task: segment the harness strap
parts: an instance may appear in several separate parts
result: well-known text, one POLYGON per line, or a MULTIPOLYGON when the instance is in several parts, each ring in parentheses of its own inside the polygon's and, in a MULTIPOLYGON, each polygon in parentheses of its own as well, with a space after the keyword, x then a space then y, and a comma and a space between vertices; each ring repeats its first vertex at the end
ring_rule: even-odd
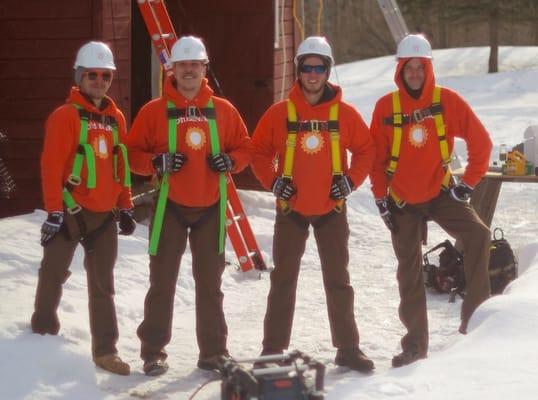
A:
POLYGON ((88 113, 83 110, 81 106, 77 104, 73 104, 78 111, 79 112, 80 122, 79 147, 75 156, 72 172, 68 179, 69 183, 76 185, 80 184, 81 180, 80 174, 85 160, 88 174, 87 179, 87 188, 92 189, 96 187, 96 178, 95 157, 92 146, 88 142, 88 125, 89 117, 88 113))
MULTIPOLYGON (((398 164, 402 138, 402 126, 408 124, 412 121, 419 122, 428 117, 433 117, 435 122, 442 160, 442 166, 445 173, 441 184, 442 190, 448 190, 451 183, 452 177, 449 165, 451 161, 442 111, 441 98, 441 87, 435 86, 433 92, 432 105, 427 108, 419 110, 415 110, 412 115, 402 115, 399 91, 392 92, 393 116, 384 119, 385 124, 393 126, 393 138, 390 159, 387 167, 386 172, 390 179, 394 174, 398 164)), ((389 185, 389 194, 392 198, 398 207, 402 208, 405 204, 405 201, 395 194, 389 185)))
MULTIPOLYGON (((341 177, 343 175, 341 159, 340 146, 340 136, 338 128, 329 131, 330 135, 331 149, 332 169, 333 181, 335 176, 341 177)), ((334 121, 338 121, 338 103, 334 103, 330 108, 329 113, 329 120, 334 121)), ((342 212, 344 203, 344 199, 339 199, 336 203, 334 210, 338 213, 342 212)))
POLYGON ((124 175, 123 186, 127 187, 131 187, 131 180, 127 149, 125 145, 119 142, 118 127, 117 121, 114 117, 106 115, 105 116, 99 115, 99 118, 94 114, 88 111, 78 104, 72 103, 78 112, 80 120, 79 146, 73 164, 72 171, 65 185, 62 193, 62 197, 69 213, 74 214, 78 213, 82 208, 77 204, 70 192, 72 191, 74 187, 80 184, 82 180, 80 175, 85 160, 88 175, 86 185, 88 189, 94 189, 96 186, 96 175, 95 154, 92 147, 88 142, 88 123, 90 120, 100 122, 105 124, 111 126, 113 139, 113 157, 114 179, 119 182, 117 163, 118 153, 121 152, 124 163, 124 175))
MULTIPOLYGON (((156 255, 160 237, 169 191, 169 172, 164 173, 159 185, 159 194, 155 210, 155 213, 151 229, 149 248, 149 255, 156 255)), ((177 149, 177 130, 176 117, 171 117, 167 112, 168 120, 168 147, 169 153, 176 153, 177 149)), ((167 106, 168 111, 175 108, 174 102, 168 101, 167 106)))
MULTIPOLYGON (((333 177, 343 175, 341 163, 340 140, 338 117, 339 103, 332 104, 329 111, 329 121, 323 121, 314 120, 298 122, 297 114, 295 105, 289 98, 287 101, 287 109, 288 119, 287 123, 288 133, 286 143, 286 149, 284 159, 284 166, 282 176, 285 179, 291 181, 292 177, 294 157, 298 132, 303 131, 312 132, 317 132, 325 130, 329 131, 331 146, 332 172, 333 177)), ((292 210, 288 201, 280 199, 279 203, 283 213, 286 215, 292 210)), ((341 212, 344 201, 339 199, 335 207, 336 212, 341 212)))
POLYGON ((204 108, 199 108, 194 106, 190 106, 186 108, 179 108, 181 109, 173 108, 174 109, 167 108, 167 115, 168 119, 173 118, 175 119, 183 117, 186 118, 199 118, 204 117, 208 119, 215 119, 216 117, 215 109, 208 106, 204 108))
POLYGON ((318 120, 300 121, 302 122, 288 120, 287 125, 288 131, 305 132, 335 131, 339 131, 339 120, 332 120, 326 121, 318 120))
POLYGON ((111 211, 97 228, 90 232, 87 231, 87 226, 82 215, 80 213, 75 215, 80 231, 80 243, 89 254, 94 250, 94 242, 97 237, 103 233, 114 220, 114 215, 111 211))
MULTIPOLYGON (((165 173, 160 183, 159 192, 155 214, 151 229, 149 253, 156 256, 169 192, 169 173, 165 173)), ((219 180, 219 191, 220 195, 219 204, 220 219, 219 224, 219 236, 218 251, 220 255, 224 251, 225 233, 225 218, 227 203, 227 199, 226 178, 224 173, 220 173, 219 180)), ((167 101, 168 135, 169 153, 177 153, 177 116, 185 116, 185 111, 177 113, 173 102, 167 101)), ((212 110, 203 115, 207 118, 210 133, 211 153, 214 154, 220 153, 220 146, 216 121, 216 115, 213 100, 211 97, 206 107, 200 110, 212 110)), ((182 110, 197 109, 197 108, 188 108, 182 110)))
MULTIPOLYGON (((411 123, 417 123, 422 122, 425 118, 434 117, 439 114, 442 114, 443 108, 441 104, 435 102, 429 107, 421 109, 414 110, 412 114, 404 114, 401 116, 401 120, 400 124, 403 126, 407 125, 411 123)), ((392 126, 398 124, 395 120, 394 116, 390 116, 383 119, 384 124, 392 126)))
MULTIPOLYGON (((218 253, 220 254, 224 252, 225 233, 225 223, 227 203, 227 185, 225 173, 219 173, 219 190, 220 194, 219 205, 220 218, 219 223, 219 232, 218 253)), ((220 147, 217 124, 216 123, 216 113, 213 111, 213 118, 208 118, 208 122, 210 133, 210 137, 211 151, 213 155, 220 153, 220 147)), ((210 98, 208 104, 208 108, 214 110, 213 98, 210 98)))
MULTIPOLYGON (((443 169, 445 170, 445 174, 442 181, 442 185, 443 190, 448 190, 450 186, 452 178, 450 167, 451 157, 446 136, 445 126, 442 114, 435 114, 434 117, 440 147, 442 162, 443 169)), ((439 86, 435 86, 433 93, 433 104, 440 104, 441 89, 439 86)))
MULTIPOLYGON (((286 141, 286 150, 284 160, 284 166, 282 176, 285 179, 291 181, 294 159, 295 150, 298 131, 291 129, 288 133, 286 141)), ((287 104, 288 122, 292 123, 297 125, 297 114, 295 105, 292 101, 288 99, 287 104)), ((285 215, 291 211, 288 201, 279 199, 279 203, 282 210, 285 215)))

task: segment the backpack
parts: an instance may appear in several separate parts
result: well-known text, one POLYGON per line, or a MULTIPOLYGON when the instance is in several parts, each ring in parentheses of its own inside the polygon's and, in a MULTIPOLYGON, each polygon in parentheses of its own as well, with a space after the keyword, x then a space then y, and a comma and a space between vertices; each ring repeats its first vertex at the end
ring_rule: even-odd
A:
MULTIPOLYGON (((449 301, 453 302, 458 294, 463 298, 465 294, 465 281, 463 265, 463 254, 456 249, 448 239, 423 254, 423 269, 425 286, 431 288, 440 293, 450 293, 449 301), (440 249, 443 249, 438 255, 438 266, 429 259, 440 249)), ((502 229, 496 228, 493 233, 493 237, 490 248, 489 275, 491 291, 491 295, 501 294, 509 283, 518 276, 518 262, 509 243, 504 237, 502 229), (500 233, 500 237, 496 238, 498 233, 500 233)))
POLYGON ((509 243, 504 238, 504 234, 501 228, 496 228, 493 233, 493 240, 491 241, 490 254, 489 271, 491 291, 492 294, 498 294, 502 293, 509 282, 517 278, 518 274, 518 263, 509 243), (500 232, 500 238, 497 240, 497 232, 500 232))

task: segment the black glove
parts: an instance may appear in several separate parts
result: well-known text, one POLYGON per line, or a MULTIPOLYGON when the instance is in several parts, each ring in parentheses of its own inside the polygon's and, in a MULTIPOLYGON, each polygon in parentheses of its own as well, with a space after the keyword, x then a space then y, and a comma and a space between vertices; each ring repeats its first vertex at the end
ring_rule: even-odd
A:
POLYGON ((472 193, 474 189, 462 181, 456 185, 451 188, 449 193, 452 198, 457 201, 463 202, 467 202, 471 197, 472 193))
POLYGON ((152 163, 158 175, 161 176, 167 173, 173 173, 179 171, 184 164, 187 160, 187 158, 184 154, 180 153, 162 153, 157 155, 152 158, 152 163))
POLYGON ((234 168, 235 164, 232 158, 228 154, 224 153, 218 153, 207 156, 207 161, 209 166, 213 171, 222 173, 229 172, 234 168))
POLYGON ((124 209, 119 211, 119 221, 118 225, 120 230, 119 233, 121 235, 131 235, 134 231, 136 227, 136 222, 134 218, 134 209, 124 209))
POLYGON ((338 175, 333 178, 333 181, 330 192, 330 198, 334 200, 340 200, 345 198, 351 193, 354 188, 354 183, 347 175, 339 176, 338 175))
POLYGON ((296 193, 296 189, 289 178, 277 177, 274 181, 272 185, 272 191, 276 197, 282 200, 288 201, 296 193))
POLYGON ((48 214, 48 216, 46 220, 43 224, 41 228, 41 245, 44 246, 59 232, 63 224, 64 218, 64 212, 55 211, 48 214))
POLYGON ((378 208, 380 215, 384 222, 386 226, 392 233, 396 233, 397 228, 395 223, 394 218, 388 206, 388 197, 383 197, 383 198, 375 200, 375 203, 378 208))

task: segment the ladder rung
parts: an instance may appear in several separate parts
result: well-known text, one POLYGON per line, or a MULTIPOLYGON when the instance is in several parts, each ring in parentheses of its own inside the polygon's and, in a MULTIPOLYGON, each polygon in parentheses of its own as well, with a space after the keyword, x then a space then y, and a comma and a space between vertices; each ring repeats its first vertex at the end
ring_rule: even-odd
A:
POLYGON ((244 214, 240 213, 241 214, 234 215, 233 218, 236 222, 237 221, 244 219, 244 214))

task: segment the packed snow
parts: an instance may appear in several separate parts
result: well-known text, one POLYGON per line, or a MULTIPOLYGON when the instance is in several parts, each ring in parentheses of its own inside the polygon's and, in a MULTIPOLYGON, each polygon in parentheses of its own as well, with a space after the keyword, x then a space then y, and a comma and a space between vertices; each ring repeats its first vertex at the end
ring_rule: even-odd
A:
MULTIPOLYGON (((302 264, 291 344, 290 349, 299 349, 327 364, 325 388, 327 399, 535 399, 538 391, 538 221, 537 213, 538 185, 531 183, 507 183, 503 185, 492 227, 501 227, 518 256, 520 277, 509 285, 503 294, 489 299, 473 315, 467 336, 458 334, 460 299, 450 304, 447 296, 428 292, 428 302, 431 343, 428 358, 399 369, 391 368, 391 357, 400 351, 399 340, 404 331, 397 314, 399 297, 395 275, 396 266, 389 235, 378 215, 367 182, 349 197, 350 247, 350 275, 355 291, 355 310, 361 337, 361 348, 376 362, 376 371, 368 376, 335 366, 317 250, 313 238, 309 239, 302 264)), ((82 251, 77 250, 59 309, 61 328, 59 336, 32 334, 29 325, 42 250, 39 244, 39 229, 47 214, 37 209, 33 214, 0 219, 0 399, 187 399, 196 392, 194 399, 220 399, 218 375, 196 369, 197 349, 194 327, 194 282, 192 278, 190 252, 184 256, 177 285, 172 342, 168 347, 170 370, 156 379, 143 375, 136 329, 143 316, 143 303, 148 285, 147 227, 140 223, 133 237, 120 237, 118 262, 115 269, 116 303, 120 334, 119 355, 131 365, 132 371, 129 377, 116 376, 95 367, 91 359, 85 270, 82 265, 82 251)), ((526 126, 538 123, 538 47, 507 47, 500 50, 500 73, 487 75, 488 48, 470 48, 433 51, 438 83, 456 89, 470 103, 491 134, 495 145, 494 158, 501 142, 511 146, 521 143, 526 126)), ((228 243, 226 256, 230 263, 224 274, 222 288, 225 295, 225 312, 229 328, 228 348, 234 357, 247 358, 260 353, 269 274, 250 271, 245 273, 238 271, 234 253, 228 243)), ((384 57, 337 66, 333 81, 343 85, 345 98, 356 106, 368 123, 377 98, 393 89, 394 57, 384 57)), ((264 192, 241 191, 240 195, 266 261, 270 266, 274 213, 273 195, 264 192)), ((431 223, 427 249, 449 237, 431 223)))

